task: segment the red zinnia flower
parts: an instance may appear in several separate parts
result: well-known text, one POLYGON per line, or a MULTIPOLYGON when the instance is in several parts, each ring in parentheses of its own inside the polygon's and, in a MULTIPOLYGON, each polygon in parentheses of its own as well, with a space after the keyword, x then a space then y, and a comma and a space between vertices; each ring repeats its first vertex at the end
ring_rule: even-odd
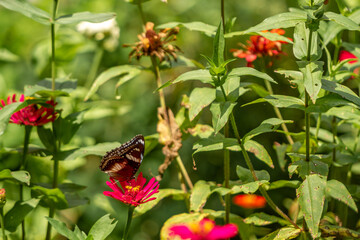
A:
POLYGON ((238 195, 234 197, 233 198, 233 203, 244 208, 252 209, 261 208, 265 207, 266 203, 266 199, 264 197, 252 194, 245 194, 243 195, 238 195))
POLYGON ((174 238, 176 235, 182 239, 193 240, 216 240, 225 239, 236 236, 238 231, 236 224, 227 224, 223 226, 216 226, 214 221, 206 218, 198 222, 187 224, 181 224, 170 227, 170 237, 174 238))
POLYGON ((113 178, 109 178, 111 182, 107 181, 107 185, 113 190, 113 192, 109 191, 104 191, 103 194, 118 200, 126 204, 135 206, 135 207, 152 200, 156 199, 155 197, 149 198, 154 194, 159 192, 159 183, 153 177, 149 182, 144 188, 146 181, 141 172, 136 179, 133 179, 129 181, 124 181, 120 182, 121 187, 117 185, 117 184, 113 178))
MULTIPOLYGON (((267 56, 274 57, 279 55, 283 53, 281 49, 282 44, 287 44, 287 42, 281 41, 272 41, 260 35, 250 36, 250 41, 247 41, 248 45, 238 44, 244 49, 232 49, 229 51, 233 52, 234 57, 243 58, 247 61, 247 67, 253 67, 252 61, 253 62, 259 57, 263 57, 267 56)), ((284 35, 285 31, 282 29, 274 29, 269 32, 274 33, 281 35, 284 35)), ((262 32, 268 32, 267 30, 262 32)), ((270 65, 272 64, 270 61, 270 65)))
MULTIPOLYGON (((55 112, 54 108, 57 104, 52 100, 46 102, 54 107, 48 107, 40 106, 36 104, 31 104, 27 106, 12 114, 10 118, 10 123, 13 123, 21 125, 36 126, 41 126, 49 122, 53 122, 57 116, 57 112, 55 112)), ((7 101, 1 100, 0 102, 3 107, 12 103, 16 102, 16 94, 11 95, 13 96, 8 96, 7 101)), ((19 101, 24 103, 25 98, 23 94, 21 94, 19 101)), ((2 109, 0 106, 0 110, 2 109)))
MULTIPOLYGON (((341 52, 340 50, 339 60, 342 61, 348 59, 357 59, 357 57, 353 54, 347 51, 343 50, 341 52)), ((354 71, 355 74, 359 75, 360 66, 358 69, 357 67, 354 71)), ((352 60, 348 62, 350 63, 350 64, 358 62, 358 60, 352 60)))

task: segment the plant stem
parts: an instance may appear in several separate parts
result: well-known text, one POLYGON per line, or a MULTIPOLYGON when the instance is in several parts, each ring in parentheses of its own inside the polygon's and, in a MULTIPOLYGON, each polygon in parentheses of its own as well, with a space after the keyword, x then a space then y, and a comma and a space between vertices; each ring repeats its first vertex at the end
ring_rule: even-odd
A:
MULTIPOLYGON (((51 226, 50 222, 48 222, 46 234, 46 240, 50 240, 51 238, 51 226)), ((49 218, 53 218, 55 214, 55 210, 54 208, 50 208, 49 211, 49 218)))
MULTIPOLYGON (((25 125, 25 129, 24 142, 23 152, 21 161, 20 168, 21 170, 25 170, 27 165, 26 156, 28 152, 28 148, 30 136, 32 128, 32 126, 29 126, 25 125)), ((25 225, 25 220, 24 218, 21 224, 22 238, 22 240, 25 240, 26 236, 25 225)), ((24 201, 23 190, 24 189, 22 184, 21 183, 19 187, 20 201, 22 202, 24 201)))
POLYGON ((91 85, 95 78, 97 73, 103 56, 104 50, 102 47, 97 45, 97 46, 93 59, 91 66, 90 71, 88 75, 86 84, 84 85, 89 88, 90 88, 91 85))
POLYGON ((182 161, 180 156, 177 156, 176 159, 178 165, 181 173, 187 184, 191 191, 193 189, 193 185, 191 180, 182 161))
POLYGON ((315 136, 316 141, 318 138, 318 136, 321 123, 321 116, 322 116, 320 112, 317 119, 316 129, 315 136))
MULTIPOLYGON (((309 95, 305 88, 305 125, 306 143, 306 156, 305 160, 308 161, 310 161, 310 112, 309 114, 306 110, 309 105, 309 95)), ((311 45, 313 32, 310 28, 309 31, 310 31, 309 35, 307 53, 307 61, 310 62, 311 60, 311 45)))
MULTIPOLYGON (((234 134, 239 144, 246 163, 251 173, 254 180, 254 181, 258 181, 254 168, 252 164, 249 156, 242 141, 237 128, 235 118, 232 112, 230 115, 230 122, 233 129, 234 134)), ((265 188, 261 185, 259 188, 259 190, 270 206, 270 207, 282 217, 293 225, 295 228, 300 229, 300 227, 293 221, 275 204, 267 193, 265 188)), ((223 87, 221 85, 221 89, 225 99, 226 100, 227 98, 223 87)))
POLYGON ((140 14, 143 25, 144 29, 146 24, 146 20, 142 7, 142 2, 143 1, 139 0, 138 5, 138 7, 140 14))
POLYGON ((7 237, 5 233, 5 227, 4 223, 5 223, 4 219, 3 206, 0 208, 0 216, 1 214, 0 219, 1 223, 0 221, 2 232, 3 240, 7 240, 7 237))
MULTIPOLYGON (((264 80, 264 81, 266 88, 270 95, 273 95, 273 90, 271 84, 268 80, 264 80)), ((278 119, 284 120, 283 119, 282 115, 278 107, 274 106, 273 107, 274 111, 278 119)), ((285 134, 285 136, 287 139, 290 145, 293 145, 294 143, 293 139, 292 138, 289 134, 285 134)), ((281 127, 285 133, 289 133, 289 131, 285 123, 281 123, 281 127)), ((265 73, 267 72, 265 71, 264 71, 265 73)))
POLYGON ((130 205, 128 208, 128 216, 126 225, 123 236, 122 240, 127 240, 128 236, 128 234, 132 220, 133 214, 135 207, 130 205))
POLYGON ((56 14, 58 6, 58 0, 54 0, 53 9, 52 19, 51 26, 51 54, 52 52, 51 61, 51 69, 52 85, 52 89, 54 92, 55 88, 56 72, 55 51, 55 24, 56 14))

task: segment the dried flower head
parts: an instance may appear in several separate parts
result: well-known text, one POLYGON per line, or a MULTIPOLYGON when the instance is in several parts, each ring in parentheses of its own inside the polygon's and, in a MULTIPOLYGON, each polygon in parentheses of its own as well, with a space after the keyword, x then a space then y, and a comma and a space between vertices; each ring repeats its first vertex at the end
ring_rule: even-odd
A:
MULTIPOLYGON (((282 44, 287 44, 287 42, 281 41, 272 41, 260 35, 250 36, 250 41, 247 41, 248 44, 246 45, 239 43, 242 49, 232 49, 229 51, 233 52, 233 56, 240 58, 245 58, 248 67, 254 67, 253 63, 258 57, 262 58, 267 56, 272 57, 276 57, 281 54, 283 54, 282 49, 281 51, 282 44)), ((281 35, 284 35, 285 31, 282 29, 274 29, 269 32, 274 33, 281 35)), ((270 61, 270 66, 273 63, 270 61)), ((262 32, 268 32, 267 30, 262 32)))
MULTIPOLYGON (((52 100, 45 102, 48 104, 53 106, 51 107, 47 107, 36 104, 31 104, 27 106, 12 114, 10 118, 10 123, 13 123, 21 125, 34 126, 41 126, 49 122, 54 122, 57 117, 58 113, 56 112, 54 108, 57 104, 52 100)), ((13 96, 8 96, 7 101, 1 100, 0 102, 3 107, 12 103, 17 102, 16 98, 16 94, 11 95, 13 96)), ((19 102, 24 102, 26 97, 22 94, 20 97, 19 102)), ((0 106, 0 110, 2 109, 0 106)))
POLYGON ((170 61, 171 57, 175 60, 177 59, 176 52, 181 50, 175 45, 170 44, 171 42, 176 41, 176 36, 179 31, 178 27, 173 28, 169 28, 161 29, 158 33, 154 29, 154 23, 150 22, 146 22, 145 31, 140 35, 138 35, 139 41, 133 45, 122 45, 125 47, 129 47, 133 48, 129 55, 129 61, 133 56, 138 60, 143 56, 156 56, 160 62, 166 60, 170 61))

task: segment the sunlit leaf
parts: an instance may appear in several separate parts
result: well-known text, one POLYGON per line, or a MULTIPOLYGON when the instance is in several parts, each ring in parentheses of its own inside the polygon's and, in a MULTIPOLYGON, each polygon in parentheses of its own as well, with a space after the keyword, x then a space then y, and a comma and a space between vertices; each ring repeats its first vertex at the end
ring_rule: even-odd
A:
POLYGON ((105 21, 113 18, 117 15, 114 13, 101 13, 81 12, 77 12, 79 13, 75 13, 58 17, 55 22, 59 24, 74 24, 84 21, 96 23, 104 22, 105 21))
POLYGON ((31 199, 24 202, 18 201, 15 204, 6 214, 4 219, 5 225, 5 229, 11 232, 14 232, 21 223, 26 216, 28 214, 37 206, 40 200, 38 199, 31 199))
POLYGON ((260 213, 256 213, 252 214, 248 217, 244 219, 244 222, 247 224, 253 224, 259 226, 264 226, 269 225, 275 223, 279 223, 283 225, 287 225, 289 223, 281 218, 271 215, 261 212, 260 213))
POLYGON ((330 92, 335 93, 348 100, 359 106, 360 106, 360 98, 349 88, 343 85, 339 84, 335 82, 330 81, 323 79, 321 80, 322 84, 322 88, 330 92))
POLYGON ((91 228, 88 234, 92 236, 94 240, 102 240, 107 238, 112 232, 116 226, 117 222, 115 219, 116 218, 110 218, 110 214, 106 214, 97 221, 91 228))
POLYGON ((59 221, 52 218, 46 217, 46 218, 58 233, 68 238, 68 239, 75 240, 83 240, 86 238, 80 238, 73 232, 69 229, 67 227, 65 223, 59 221))
POLYGON ((356 23, 349 18, 344 16, 343 15, 332 12, 325 12, 323 18, 326 19, 333 21, 344 27, 349 30, 355 31, 359 31, 360 29, 360 28, 357 23, 356 23))
POLYGON ((335 199, 342 202, 351 208, 356 212, 358 212, 357 206, 356 205, 351 195, 344 184, 334 179, 330 180, 329 180, 326 185, 326 193, 335 199))
POLYGON ((170 22, 168 23, 162 24, 157 26, 157 28, 162 29, 169 28, 173 28, 177 26, 184 27, 192 31, 197 31, 202 32, 209 36, 214 36, 217 28, 218 27, 214 26, 201 22, 191 22, 187 23, 175 22, 170 22))
POLYGON ((313 61, 309 62, 305 61, 298 61, 297 63, 301 72, 303 73, 304 79, 304 86, 310 97, 313 103, 315 103, 319 93, 322 86, 322 82, 323 66, 324 63, 320 61, 313 61))
POLYGON ((310 233, 314 239, 320 235, 319 230, 319 225, 324 206, 325 196, 326 183, 326 179, 316 174, 312 174, 307 176, 303 182, 297 190, 297 194, 300 207, 302 211, 310 233))
POLYGON ((190 211, 194 211, 197 212, 201 209, 202 209, 206 202, 208 197, 210 196, 211 192, 210 185, 205 181, 201 180, 197 182, 196 182, 190 196, 190 211))
POLYGON ((297 229, 293 227, 287 226, 289 227, 284 227, 273 232, 262 238, 261 240, 278 240, 291 239, 295 238, 301 233, 301 229, 297 229))
POLYGON ((228 119, 233 109, 237 103, 229 102, 223 102, 219 103, 217 102, 213 102, 210 107, 210 110, 212 114, 212 122, 215 134, 221 130, 225 125, 228 121, 228 119))
POLYGON ((192 91, 189 98, 189 106, 190 104, 189 111, 189 115, 190 121, 194 120, 194 119, 201 111, 204 108, 210 104, 215 100, 216 96, 216 89, 212 88, 196 88, 192 90, 192 91))
POLYGON ((258 159, 268 165, 269 167, 274 168, 273 162, 269 154, 263 145, 262 145, 257 142, 252 140, 249 140, 245 142, 244 146, 246 150, 247 151, 253 153, 257 158, 258 159))

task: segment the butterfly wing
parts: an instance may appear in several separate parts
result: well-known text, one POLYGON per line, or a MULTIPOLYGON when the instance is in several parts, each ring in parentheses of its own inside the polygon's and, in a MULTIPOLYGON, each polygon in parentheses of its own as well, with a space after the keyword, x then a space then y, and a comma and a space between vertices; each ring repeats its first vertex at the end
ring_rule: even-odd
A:
POLYGON ((120 181, 127 181, 133 178, 135 174, 139 168, 143 158, 145 146, 144 137, 141 135, 136 135, 134 138, 120 146, 106 153, 102 159, 100 165, 100 169, 106 173, 111 177, 120 181))

